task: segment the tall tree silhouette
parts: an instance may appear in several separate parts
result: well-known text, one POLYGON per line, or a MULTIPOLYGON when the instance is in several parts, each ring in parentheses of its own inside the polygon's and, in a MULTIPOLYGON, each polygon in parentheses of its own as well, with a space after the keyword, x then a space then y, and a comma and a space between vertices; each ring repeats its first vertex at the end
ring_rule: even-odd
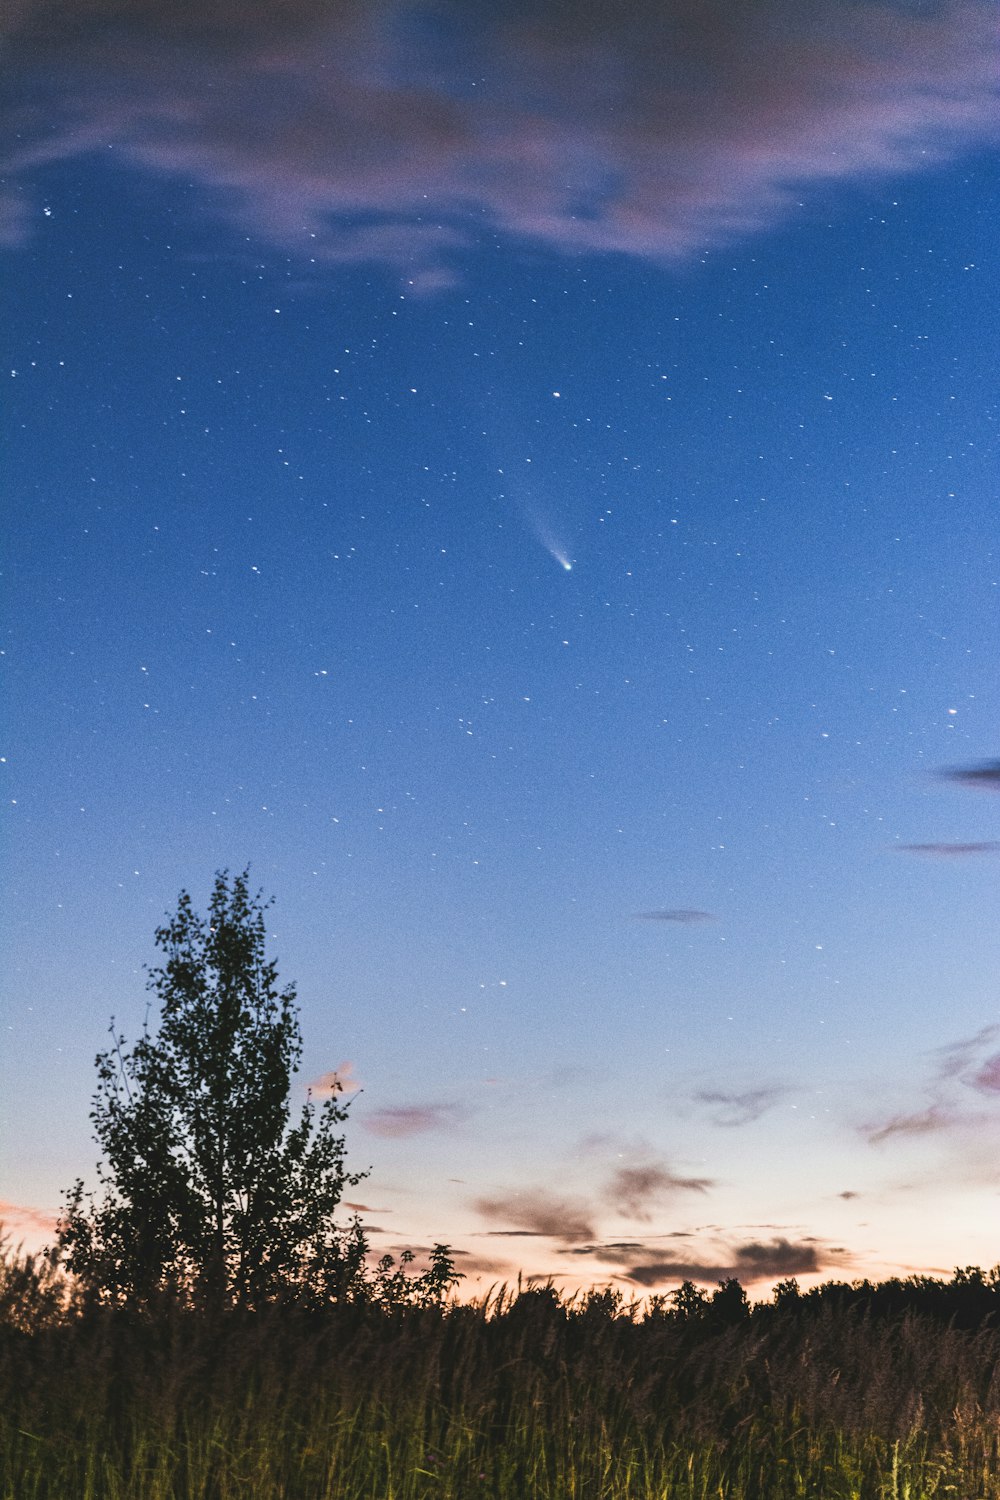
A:
POLYGON ((284 1293, 304 1293, 323 1301, 348 1299, 362 1286, 367 1242, 359 1221, 340 1229, 333 1218, 344 1189, 368 1175, 347 1173, 344 1140, 337 1132, 347 1108, 332 1097, 318 1110, 310 1098, 292 1123, 288 1088, 302 1055, 294 985, 279 989, 276 964, 265 956, 265 910, 269 904, 250 894, 246 870, 230 882, 227 871, 217 875, 205 920, 194 912, 189 894, 181 892, 176 913, 155 934, 164 962, 149 970, 148 986, 160 1004, 160 1022, 155 1035, 148 1024, 130 1053, 111 1020, 112 1045, 97 1057, 98 1085, 91 1116, 104 1159, 98 1168, 103 1197, 85 1191, 82 1179, 69 1191, 59 1227, 59 1251, 66 1266, 105 1301, 142 1303, 166 1292, 203 1306, 258 1306, 284 1293))

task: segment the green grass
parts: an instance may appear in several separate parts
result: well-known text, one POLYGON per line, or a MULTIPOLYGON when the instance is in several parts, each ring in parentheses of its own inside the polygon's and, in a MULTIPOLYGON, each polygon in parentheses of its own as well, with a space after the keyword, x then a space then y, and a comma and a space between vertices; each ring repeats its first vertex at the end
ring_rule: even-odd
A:
POLYGON ((864 1298, 800 1298, 726 1322, 706 1311, 686 1318, 585 1299, 567 1306, 551 1295, 497 1297, 479 1308, 404 1310, 346 1307, 317 1315, 286 1309, 203 1322, 188 1312, 149 1318, 97 1309, 85 1315, 0 1319, 0 1500, 475 1500, 916 1500, 1000 1500, 1000 1334, 992 1322, 882 1306, 864 1298))
POLYGON ((834 1431, 783 1430, 768 1422, 751 1424, 729 1444, 664 1442, 654 1434, 591 1418, 582 1429, 551 1422, 544 1409, 517 1411, 509 1428, 500 1432, 468 1415, 423 1406, 401 1413, 372 1405, 313 1413, 311 1422, 258 1422, 252 1407, 192 1415, 165 1427, 142 1413, 112 1434, 102 1422, 46 1437, 4 1430, 2 1490, 5 1500, 112 1500, 306 1500, 428 1500, 432 1497, 460 1500, 479 1495, 515 1500, 706 1500, 710 1497, 789 1497, 954 1497, 964 1500, 1000 1495, 996 1433, 980 1433, 960 1451, 933 1448, 918 1434, 892 1444, 875 1436, 848 1438, 834 1431))

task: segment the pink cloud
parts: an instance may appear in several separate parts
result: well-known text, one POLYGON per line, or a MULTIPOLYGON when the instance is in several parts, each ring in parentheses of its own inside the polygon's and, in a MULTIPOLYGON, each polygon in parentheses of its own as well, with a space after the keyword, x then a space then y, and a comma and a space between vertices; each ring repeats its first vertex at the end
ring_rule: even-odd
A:
MULTIPOLYGON (((634 0, 613 6, 466 9, 442 0, 423 8, 402 0, 324 6, 309 0, 268 8, 218 0, 199 8, 185 0, 79 0, 74 6, 19 0, 7 22, 9 176, 27 177, 44 163, 97 151, 122 166, 185 179, 201 188, 205 206, 232 225, 321 262, 381 262, 416 278, 447 279, 449 253, 483 228, 560 252, 607 251, 669 261, 759 230, 793 212, 803 187, 921 169, 1000 135, 997 101, 1000 25, 992 0, 942 0, 931 9, 863 3, 805 6, 782 0, 735 6, 725 0, 634 0)), ((24 235, 24 221, 10 216, 6 236, 24 235)))
POLYGON ((354 1063, 348 1060, 338 1065, 335 1069, 321 1075, 311 1082, 308 1086, 314 1097, 320 1100, 358 1091, 362 1085, 353 1075, 354 1063))
POLYGON ((957 1123, 958 1117, 955 1112, 938 1103, 914 1112, 898 1114, 883 1123, 864 1127, 863 1132, 872 1144, 879 1144, 894 1136, 905 1136, 922 1135, 944 1131, 957 1123))
POLYGON ((0 1200, 0 1226, 9 1236, 15 1246, 24 1238, 34 1242, 47 1237, 54 1238, 58 1214, 31 1206, 0 1200))
POLYGON ((973 1086, 983 1093, 1000 1093, 1000 1052, 986 1059, 972 1079, 973 1086))
POLYGON ((461 1112, 456 1106, 444 1104, 383 1108, 367 1116, 361 1123, 370 1133, 386 1138, 401 1138, 449 1127, 460 1118, 461 1112))

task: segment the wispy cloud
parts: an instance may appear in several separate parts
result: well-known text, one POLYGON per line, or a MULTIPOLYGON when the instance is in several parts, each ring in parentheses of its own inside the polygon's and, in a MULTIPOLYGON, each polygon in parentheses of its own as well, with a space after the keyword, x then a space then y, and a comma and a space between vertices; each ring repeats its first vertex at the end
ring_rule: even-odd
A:
POLYGON ((670 261, 755 232, 796 211, 804 186, 919 170, 999 135, 997 103, 998 27, 994 0, 940 0, 924 7, 841 0, 813 6, 782 0, 733 5, 729 0, 627 0, 612 6, 539 0, 533 7, 471 6, 410 0, 286 0, 280 5, 247 5, 241 0, 16 0, 4 25, 9 194, 5 230, 9 243, 29 232, 23 181, 51 162, 90 154, 193 184, 215 215, 256 236, 320 262, 382 262, 431 285, 447 280, 449 255, 484 229, 559 252, 614 252, 670 261))
POLYGON ((983 1127, 996 1122, 996 1108, 970 1107, 968 1090, 995 1100, 1000 1092, 1000 1052, 995 1051, 1000 1025, 991 1022, 973 1034, 933 1050, 929 1055, 931 1065, 921 1090, 925 1100, 918 1107, 901 1109, 881 1121, 865 1122, 860 1131, 871 1144, 878 1145, 891 1138, 937 1134, 954 1136, 954 1147, 968 1160, 974 1136, 981 1135, 983 1127))
POLYGON ((940 777, 962 786, 989 791, 1000 791, 1000 761, 991 761, 968 767, 960 767, 945 769, 938 773, 940 777))
POLYGON ((680 924, 685 925, 695 925, 716 920, 715 916, 709 912, 697 909, 681 908, 666 908, 646 911, 635 914, 637 920, 680 924))
POLYGON ((374 1135, 386 1138, 401 1138, 451 1127, 464 1117, 464 1111, 458 1106, 450 1104, 425 1104, 419 1105, 378 1109, 361 1120, 362 1127, 374 1135))
POLYGON ((985 1060, 979 1069, 975 1072, 970 1081, 973 1087, 985 1094, 1000 1094, 1000 1052, 985 1060))
POLYGON ((321 1075, 307 1086, 315 1098, 322 1099, 333 1097, 339 1094, 348 1094, 356 1092, 362 1087, 360 1081, 353 1076, 354 1064, 350 1061, 345 1061, 332 1070, 321 1075))
POLYGON ((57 1214, 33 1206, 15 1203, 8 1200, 0 1200, 0 1225, 16 1245, 24 1235, 35 1241, 41 1236, 54 1236, 56 1227, 57 1214))
POLYGON ((894 849, 899 852, 939 858, 960 858, 1000 852, 1000 842, 995 841, 949 843, 943 842, 917 843, 894 845, 894 849))
POLYGON ((478 1198, 472 1206, 487 1221, 506 1223, 510 1228, 492 1232, 513 1236, 525 1234, 550 1237, 566 1243, 595 1239, 591 1210, 585 1202, 577 1198, 562 1197, 536 1189, 509 1193, 503 1196, 478 1198))
POLYGON ((618 1213, 642 1221, 649 1221, 652 1217, 652 1209, 666 1199, 680 1192, 706 1193, 714 1184, 712 1179, 680 1176, 662 1164, 647 1163, 642 1165, 620 1167, 614 1172, 605 1190, 605 1199, 618 1213))
POLYGON ((990 1022, 971 1035, 947 1044, 934 1050, 931 1055, 935 1059, 934 1078, 939 1081, 964 1078, 981 1063, 983 1054, 1000 1036, 1000 1024, 990 1022))
POLYGON ((697 1091, 693 1097, 698 1102, 712 1107, 711 1123, 726 1127, 739 1127, 753 1122, 760 1118, 782 1098, 793 1091, 788 1087, 778 1085, 737 1091, 728 1091, 716 1089, 705 1089, 697 1091))
POLYGON ((917 1111, 900 1113, 892 1116, 886 1121, 862 1126, 862 1132, 872 1144, 879 1144, 895 1136, 919 1136, 943 1131, 956 1123, 957 1115, 943 1104, 935 1103, 917 1111))
POLYGON ((647 1246, 642 1241, 606 1241, 599 1243, 586 1243, 572 1246, 559 1253, 580 1256, 599 1256, 605 1259, 617 1257, 633 1258, 638 1254, 646 1253, 647 1246))
POLYGON ((486 1275, 504 1277, 516 1273, 517 1267, 510 1262, 482 1256, 465 1250, 453 1248, 451 1252, 456 1259, 458 1267, 467 1277, 486 1275))

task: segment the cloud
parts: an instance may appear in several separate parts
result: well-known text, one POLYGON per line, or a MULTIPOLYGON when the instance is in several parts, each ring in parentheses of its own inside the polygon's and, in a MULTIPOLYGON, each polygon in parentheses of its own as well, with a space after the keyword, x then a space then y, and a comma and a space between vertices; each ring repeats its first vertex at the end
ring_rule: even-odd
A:
POLYGON ((615 6, 542 0, 531 7, 465 6, 454 1, 286 0, 281 5, 221 0, 15 0, 4 25, 9 242, 28 233, 22 184, 49 163, 88 155, 194 185, 204 207, 242 232, 321 263, 382 263, 430 285, 447 281, 450 256, 482 232, 562 253, 615 252, 668 262, 753 233, 795 212, 805 187, 921 170, 1000 135, 997 99, 998 26, 994 0, 940 0, 932 6, 841 0, 806 6, 795 0, 625 0, 615 6))
POLYGON ((22 1237, 27 1236, 33 1241, 42 1236, 54 1237, 58 1215, 30 1205, 19 1204, 5 1200, 0 1200, 0 1229, 7 1233, 15 1246, 19 1243, 22 1237))
POLYGON ((981 842, 953 843, 939 842, 906 844, 893 846, 898 852, 911 853, 931 857, 958 858, 1000 852, 1000 841, 983 841, 981 842))
POLYGON ((962 786, 989 791, 1000 791, 1000 761, 983 762, 976 766, 946 769, 938 773, 940 777, 962 786))
POLYGON ((995 1051, 1000 1025, 991 1022, 972 1035, 935 1049, 930 1054, 932 1065, 924 1087, 925 1103, 917 1108, 897 1112, 881 1122, 871 1122, 861 1125, 861 1132, 871 1144, 878 1145, 893 1137, 912 1137, 935 1134, 952 1137, 950 1148, 963 1171, 980 1149, 984 1131, 991 1131, 996 1125, 996 1101, 1000 1093, 1000 1052, 995 1051), (993 1108, 970 1108, 968 1097, 962 1090, 971 1090, 992 1100, 993 1108))
POLYGON ((547 1236, 566 1243, 593 1240, 595 1235, 588 1206, 579 1199, 564 1198, 537 1189, 511 1193, 503 1197, 476 1199, 473 1206, 480 1215, 490 1221, 505 1221, 517 1227, 491 1233, 515 1236, 520 1235, 547 1236))
POLYGON ((458 1106, 446 1104, 431 1104, 379 1109, 361 1120, 363 1128, 375 1135, 385 1138, 401 1138, 449 1127, 461 1119, 463 1113, 458 1106))
POLYGON ((936 1049, 932 1055, 938 1058, 935 1074, 937 1080, 967 1079, 970 1069, 975 1067, 983 1051, 990 1046, 1000 1034, 1000 1024, 989 1023, 970 1036, 936 1049))
POLYGON ((1000 1052, 986 1059, 970 1081, 972 1085, 979 1091, 986 1094, 995 1093, 1000 1094, 1000 1052))
POLYGON ((570 1247, 560 1253, 571 1255, 598 1255, 605 1259, 616 1257, 634 1258, 637 1253, 645 1252, 646 1247, 642 1242, 630 1241, 616 1241, 618 1242, 587 1243, 570 1247))
POLYGON ((511 1262, 484 1257, 468 1251, 452 1248, 451 1253, 458 1262, 458 1267, 468 1277, 474 1277, 479 1275, 508 1276, 512 1273, 516 1274, 516 1268, 511 1262))
POLYGON ((935 1050, 934 1054, 941 1059, 937 1069, 941 1077, 952 1077, 961 1072, 967 1067, 981 1049, 991 1044, 1000 1034, 1000 1023, 988 1023, 972 1035, 947 1044, 935 1050))
POLYGON ((726 1127, 736 1127, 751 1123, 760 1118, 782 1098, 793 1091, 780 1085, 740 1091, 700 1090, 693 1095, 696 1101, 713 1106, 712 1123, 726 1127))
POLYGON ((652 1216, 651 1206, 680 1191, 705 1192, 714 1185, 712 1178, 686 1178, 677 1175, 663 1165, 651 1163, 629 1167, 621 1167, 615 1171, 606 1189, 606 1200, 619 1214, 647 1222, 652 1216))
POLYGON ((736 1276, 745 1286, 760 1281, 803 1274, 815 1274, 844 1254, 838 1250, 827 1250, 824 1255, 814 1240, 793 1242, 780 1235, 770 1242, 750 1241, 734 1247, 727 1257, 713 1260, 684 1260, 672 1257, 660 1257, 637 1261, 624 1254, 621 1258, 628 1278, 644 1286, 653 1286, 670 1281, 718 1282, 736 1276))
POLYGON ((673 923, 688 925, 693 925, 716 920, 715 916, 711 913, 696 909, 685 909, 663 909, 646 911, 635 914, 638 920, 642 920, 673 923))
POLYGON ((344 1061, 337 1068, 321 1075, 307 1086, 315 1098, 320 1099, 335 1097, 339 1094, 348 1094, 356 1092, 362 1087, 360 1081, 353 1077, 354 1064, 350 1061, 344 1061))
POLYGON ((933 1103, 925 1108, 911 1113, 901 1113, 893 1116, 885 1123, 862 1126, 862 1132, 872 1144, 879 1144, 894 1136, 912 1136, 929 1134, 945 1130, 956 1123, 957 1117, 954 1112, 941 1103, 933 1103))

